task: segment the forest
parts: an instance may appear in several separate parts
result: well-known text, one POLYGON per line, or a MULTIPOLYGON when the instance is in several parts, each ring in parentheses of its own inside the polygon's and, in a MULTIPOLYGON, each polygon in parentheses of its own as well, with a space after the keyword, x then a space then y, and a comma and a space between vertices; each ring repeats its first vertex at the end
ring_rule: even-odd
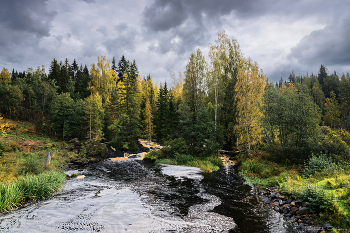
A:
POLYGON ((181 138, 189 147, 189 153, 199 156, 209 156, 222 147, 231 150, 248 151, 261 148, 280 160, 301 163, 312 154, 325 153, 338 160, 348 158, 349 152, 348 130, 350 129, 350 82, 349 73, 339 76, 336 72, 329 74, 325 66, 321 65, 317 75, 296 76, 292 71, 289 77, 274 84, 269 82, 256 62, 244 57, 236 40, 223 33, 219 33, 216 42, 210 45, 210 52, 206 57, 199 49, 190 55, 184 74, 171 72, 171 83, 154 83, 150 74, 141 79, 135 59, 129 62, 123 55, 117 64, 114 56, 111 63, 105 56, 98 57, 97 63, 90 67, 79 65, 75 59, 70 65, 68 59, 59 62, 53 58, 47 75, 44 67, 32 68, 22 72, 2 70, 0 76, 0 110, 3 117, 17 120, 34 122, 39 132, 66 141, 76 138, 83 140, 108 141, 110 145, 118 149, 131 150, 136 147, 135 139, 141 137, 149 139, 157 139, 163 142, 181 138))
MULTIPOLYGON (((130 61, 123 55, 117 63, 114 56, 111 61, 102 55, 89 68, 83 64, 79 66, 76 60, 72 62, 53 59, 47 74, 44 66, 19 72, 13 69, 11 73, 4 67, 0 74, 0 118, 35 124, 35 133, 68 143, 77 138, 87 146, 85 153, 105 153, 106 148, 96 151, 101 142, 108 143, 113 149, 121 151, 138 150, 137 139, 142 138, 159 142, 164 144, 163 150, 149 153, 147 158, 158 159, 174 159, 171 163, 203 167, 212 164, 208 171, 217 170, 222 163, 218 156, 221 149, 230 151, 240 165, 240 173, 250 182, 257 187, 276 187, 281 194, 297 198, 307 203, 314 209, 321 212, 319 218, 338 226, 348 228, 350 224, 350 178, 349 174, 350 150, 350 74, 329 73, 326 67, 321 64, 317 74, 295 75, 293 71, 276 83, 270 82, 257 63, 244 56, 236 39, 222 32, 214 43, 209 45, 209 54, 206 55, 199 49, 191 54, 183 73, 170 72, 170 81, 158 84, 153 81, 151 74, 141 78, 136 61, 130 61)), ((0 141, 0 155, 3 155, 4 147, 0 141)), ((0 132, 4 130, 5 125, 0 124, 0 132)))

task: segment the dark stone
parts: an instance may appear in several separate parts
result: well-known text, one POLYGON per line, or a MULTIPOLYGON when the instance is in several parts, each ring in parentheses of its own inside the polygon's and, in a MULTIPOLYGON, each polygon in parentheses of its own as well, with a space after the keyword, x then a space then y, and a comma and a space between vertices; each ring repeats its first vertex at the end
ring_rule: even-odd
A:
POLYGON ((331 225, 327 223, 328 224, 324 224, 323 227, 323 229, 328 230, 329 230, 329 231, 333 229, 333 225, 332 227, 331 225))
POLYGON ((299 209, 296 213, 297 214, 303 215, 304 214, 308 214, 310 211, 310 209, 306 207, 303 207, 299 209))
POLYGON ((284 207, 282 210, 283 213, 286 214, 290 212, 290 208, 288 207, 284 207))
POLYGON ((278 193, 275 194, 276 198, 280 198, 278 197, 282 196, 278 193))
POLYGON ((270 204, 272 202, 267 198, 265 198, 262 200, 264 204, 270 204))
POLYGON ((276 206, 275 205, 274 209, 276 212, 280 212, 280 208, 276 206))
POLYGON ((286 203, 289 204, 292 202, 292 199, 288 199, 286 203))
POLYGON ((271 198, 275 198, 276 197, 276 193, 274 192, 270 194, 269 197, 271 198))
POLYGON ((282 206, 286 203, 285 202, 281 200, 279 200, 279 205, 282 206))

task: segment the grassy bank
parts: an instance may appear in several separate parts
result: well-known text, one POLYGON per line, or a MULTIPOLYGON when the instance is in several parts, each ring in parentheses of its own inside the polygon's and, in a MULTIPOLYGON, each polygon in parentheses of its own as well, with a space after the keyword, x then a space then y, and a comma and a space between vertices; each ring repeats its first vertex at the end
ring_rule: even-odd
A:
POLYGON ((293 197, 307 203, 311 208, 319 213, 318 219, 323 222, 327 222, 331 224, 335 227, 350 230, 350 170, 348 164, 338 164, 334 162, 325 155, 312 156, 309 160, 305 162, 304 166, 288 166, 271 161, 268 155, 263 152, 253 152, 249 155, 241 156, 241 160, 240 173, 250 182, 256 187, 261 188, 272 186, 276 187, 281 194, 293 197))
POLYGON ((66 144, 41 135, 35 129, 34 125, 26 122, 21 122, 3 119, 0 119, 0 124, 3 128, 0 132, 0 211, 3 211, 20 206, 25 202, 37 199, 49 197, 53 193, 58 191, 65 181, 65 174, 62 170, 71 154, 65 148, 68 146, 66 144), (49 165, 43 165, 47 152, 52 152, 53 156, 49 165))
POLYGON ((191 166, 195 167, 199 167, 202 171, 206 172, 210 172, 219 170, 220 166, 222 166, 222 160, 216 156, 204 157, 196 157, 191 155, 185 154, 180 154, 176 153, 176 154, 170 156, 165 155, 163 151, 159 150, 160 151, 155 151, 148 153, 145 157, 146 159, 150 159, 155 161, 156 163, 174 165, 191 166))
POLYGON ((6 183, 0 184, 0 212, 10 209, 15 208, 19 206, 25 202, 37 199, 49 197, 52 193, 57 192, 61 187, 64 182, 66 177, 65 173, 60 171, 50 170, 51 171, 44 172, 38 175, 29 175, 20 177, 16 180, 6 183))

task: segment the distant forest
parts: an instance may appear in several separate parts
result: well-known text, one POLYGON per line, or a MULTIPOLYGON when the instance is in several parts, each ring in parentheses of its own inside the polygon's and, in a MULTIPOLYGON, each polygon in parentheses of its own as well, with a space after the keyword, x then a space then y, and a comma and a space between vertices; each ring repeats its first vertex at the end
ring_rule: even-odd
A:
POLYGON ((350 130, 350 73, 338 75, 335 71, 330 75, 325 66, 321 65, 317 75, 295 76, 293 72, 278 83, 269 83, 257 63, 243 56, 237 41, 224 33, 220 33, 217 40, 210 47, 207 57, 199 49, 190 55, 184 74, 171 73, 171 82, 158 85, 153 82, 151 75, 141 78, 135 60, 129 61, 123 55, 117 63, 114 57, 111 62, 104 56, 98 57, 97 63, 90 67, 79 65, 76 60, 71 63, 66 58, 64 62, 53 59, 47 76, 44 66, 22 72, 2 70, 0 76, 0 113, 5 118, 34 122, 39 132, 66 141, 76 138, 83 140, 106 140, 117 149, 132 149, 136 146, 135 139, 140 137, 165 141, 181 138, 191 147, 191 153, 203 156, 212 154, 220 148, 237 149, 241 151, 259 148, 284 156, 294 162, 300 162, 312 153, 323 152, 339 157, 349 152, 343 136, 350 130))

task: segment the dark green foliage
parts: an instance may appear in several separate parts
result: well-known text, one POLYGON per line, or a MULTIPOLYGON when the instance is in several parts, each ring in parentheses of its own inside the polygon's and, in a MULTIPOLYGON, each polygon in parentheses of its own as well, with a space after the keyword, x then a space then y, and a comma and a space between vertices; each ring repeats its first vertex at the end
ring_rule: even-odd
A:
POLYGON ((175 100, 173 96, 169 93, 166 82, 163 87, 161 87, 159 91, 159 96, 157 104, 157 110, 155 120, 155 127, 156 133, 158 138, 165 140, 170 138, 174 138, 177 130, 178 118, 178 114, 176 113, 175 100))
POLYGON ((164 146, 162 150, 162 155, 165 157, 170 157, 170 158, 174 157, 179 154, 187 154, 188 152, 188 147, 186 144, 185 140, 182 138, 175 138, 175 139, 167 141, 164 144, 164 146))
POLYGON ((64 140, 68 140, 77 137, 81 139, 84 137, 84 105, 83 100, 79 100, 76 102, 71 98, 69 93, 61 93, 53 102, 51 108, 52 119, 53 129, 57 132, 58 136, 64 140))
POLYGON ((308 177, 316 174, 325 175, 335 173, 341 170, 337 165, 337 164, 333 162, 331 158, 327 157, 327 155, 321 153, 319 156, 312 155, 305 164, 305 168, 303 174, 308 177))
POLYGON ((43 172, 44 170, 44 165, 43 167, 44 162, 44 158, 42 154, 33 153, 23 152, 21 156, 22 157, 24 158, 22 165, 19 171, 19 174, 23 175, 27 175, 29 174, 33 175, 37 175, 43 172))
POLYGON ((330 193, 324 190, 320 187, 315 184, 306 184, 303 188, 302 192, 299 193, 298 197, 302 200, 308 203, 311 208, 315 210, 319 210, 323 211, 328 210, 332 210, 334 207, 334 202, 335 198, 332 193, 330 193))
POLYGON ((85 146, 87 155, 90 156, 94 157, 97 156, 105 156, 105 155, 108 151, 108 150, 105 144, 100 142, 101 141, 95 140, 89 140, 85 142, 85 146))
POLYGON ((114 71, 116 71, 119 78, 118 81, 123 81, 124 79, 123 75, 124 75, 125 72, 126 74, 129 69, 129 62, 126 60, 124 55, 122 55, 122 56, 119 62, 118 61, 118 66, 116 70, 114 71))
POLYGON ((317 78, 318 76, 318 80, 321 86, 322 85, 323 87, 324 81, 326 79, 327 75, 327 68, 323 65, 321 64, 319 72, 317 78))
POLYGON ((18 113, 21 108, 21 102, 23 99, 23 95, 22 91, 18 86, 7 83, 5 84, 0 84, 0 110, 3 115, 7 117, 16 117, 18 113))
POLYGON ((5 151, 5 147, 1 141, 0 142, 0 157, 2 157, 5 151))
POLYGON ((190 108, 186 105, 179 105, 179 123, 178 128, 180 136, 184 138, 187 144, 190 145, 190 153, 193 155, 206 156, 210 156, 214 154, 221 147, 223 143, 222 138, 222 127, 218 124, 215 128, 215 123, 210 117, 207 108, 203 107, 199 109, 195 118, 192 113, 188 110, 190 108))
POLYGON ((264 121, 265 137, 264 139, 267 144, 267 149, 277 160, 286 162, 291 161, 295 163, 302 163, 311 153, 311 148, 317 140, 319 132, 319 124, 321 116, 319 107, 314 102, 310 96, 302 88, 300 84, 296 84, 299 88, 284 86, 277 88, 270 86, 266 90, 264 99, 265 103, 264 115, 265 115, 264 121), (277 134, 278 138, 278 141, 275 140, 277 134))

